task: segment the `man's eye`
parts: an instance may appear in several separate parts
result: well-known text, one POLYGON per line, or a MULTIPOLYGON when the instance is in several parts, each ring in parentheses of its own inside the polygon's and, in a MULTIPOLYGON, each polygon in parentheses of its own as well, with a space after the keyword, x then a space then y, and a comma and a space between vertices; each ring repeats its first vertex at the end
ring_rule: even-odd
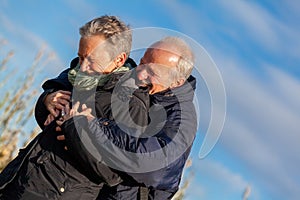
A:
POLYGON ((82 56, 79 56, 79 60, 81 63, 84 59, 82 56))
POLYGON ((90 58, 88 59, 90 63, 98 63, 96 59, 90 58))
POLYGON ((156 75, 153 70, 149 69, 147 71, 149 75, 154 76, 156 75))

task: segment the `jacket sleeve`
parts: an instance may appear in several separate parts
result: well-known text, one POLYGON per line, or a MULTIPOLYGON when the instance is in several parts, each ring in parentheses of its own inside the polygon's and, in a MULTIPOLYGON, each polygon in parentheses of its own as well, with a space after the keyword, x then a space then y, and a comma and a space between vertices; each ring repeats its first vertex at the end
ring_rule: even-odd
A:
POLYGON ((121 149, 134 153, 146 153, 154 151, 160 149, 169 143, 172 139, 168 136, 167 132, 172 132, 173 128, 168 128, 166 127, 158 132, 155 136, 151 136, 147 137, 147 135, 141 136, 141 130, 136 129, 118 125, 115 121, 113 121, 106 119, 95 119, 90 121, 88 125, 88 129, 90 130, 92 140, 97 147, 99 147, 110 143, 116 146, 121 149))
POLYGON ((91 138, 89 138, 88 130, 86 128, 88 123, 86 117, 82 116, 77 116, 70 119, 65 122, 62 126, 62 130, 65 136, 66 140, 66 144, 68 148, 68 152, 74 157, 75 157, 78 162, 87 173, 90 179, 94 181, 95 183, 99 184, 102 182, 104 182, 110 186, 114 186, 118 184, 122 181, 121 177, 115 172, 108 167, 103 161, 102 156, 99 151, 94 148, 92 144, 91 138))
POLYGON ((59 74, 59 76, 53 79, 47 80, 42 86, 42 87, 44 90, 44 91, 39 97, 35 107, 35 118, 37 122, 41 129, 44 129, 44 123, 48 116, 49 112, 44 104, 44 100, 47 95, 56 91, 61 90, 72 91, 72 86, 68 80, 68 73, 69 69, 65 69, 64 71, 59 74))
POLYGON ((36 105, 35 106, 35 118, 38 124, 42 130, 45 128, 44 123, 45 122, 47 117, 49 113, 49 112, 46 107, 44 103, 44 100, 47 95, 54 91, 49 90, 45 90, 40 96, 37 101, 36 105))
MULTIPOLYGON (((33 148, 35 148, 36 145, 38 141, 42 134, 40 133, 24 148, 20 149, 18 154, 13 160, 9 162, 5 168, 4 168, 0 174, 0 190, 2 190, 6 185, 10 183, 17 174, 22 165, 28 156, 31 152, 33 148)), ((1 191, 0 193, 0 198, 1 196, 1 191)))

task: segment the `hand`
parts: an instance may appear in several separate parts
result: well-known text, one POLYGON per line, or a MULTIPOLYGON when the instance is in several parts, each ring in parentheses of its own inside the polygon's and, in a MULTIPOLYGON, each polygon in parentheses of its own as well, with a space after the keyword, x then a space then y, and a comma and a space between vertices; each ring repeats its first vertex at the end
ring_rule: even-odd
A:
POLYGON ((82 104, 81 108, 81 112, 78 111, 80 104, 80 102, 76 102, 73 106, 71 110, 68 103, 65 108, 65 113, 66 113, 63 118, 64 120, 62 121, 65 121, 71 118, 72 117, 80 115, 86 116, 88 120, 89 121, 95 118, 91 113, 92 113, 92 109, 87 107, 86 104, 82 104))
POLYGON ((64 108, 65 106, 69 104, 71 96, 71 92, 67 91, 60 90, 55 92, 54 92, 47 95, 44 101, 44 103, 47 109, 50 113, 51 114, 55 117, 57 117, 59 114, 59 110, 65 109, 64 108))
POLYGON ((47 117, 46 121, 44 123, 45 126, 49 125, 55 118, 56 117, 51 114, 50 113, 47 117))
MULTIPOLYGON (((88 121, 90 121, 95 118, 91 113, 92 112, 91 108, 89 108, 85 105, 87 104, 82 104, 82 111, 80 112, 78 112, 78 109, 80 105, 80 102, 76 102, 73 106, 74 107, 70 110, 69 104, 67 104, 66 108, 65 106, 65 110, 66 114, 60 119, 55 122, 58 124, 58 127, 56 127, 56 131, 61 131, 61 130, 60 126, 67 120, 73 117, 74 116, 82 115, 87 117, 88 121)), ((63 135, 59 135, 58 137, 57 135, 57 140, 65 140, 65 136, 63 135)))

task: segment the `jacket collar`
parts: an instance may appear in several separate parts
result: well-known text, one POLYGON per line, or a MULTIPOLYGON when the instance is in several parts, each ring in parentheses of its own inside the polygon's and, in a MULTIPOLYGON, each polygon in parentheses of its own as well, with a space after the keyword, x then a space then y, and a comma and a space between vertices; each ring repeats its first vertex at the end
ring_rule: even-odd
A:
POLYGON ((193 101, 195 89, 196 89, 196 78, 191 75, 182 86, 172 89, 170 89, 150 95, 151 101, 151 103, 156 103, 164 105, 169 105, 174 103, 178 103, 186 101, 193 101))

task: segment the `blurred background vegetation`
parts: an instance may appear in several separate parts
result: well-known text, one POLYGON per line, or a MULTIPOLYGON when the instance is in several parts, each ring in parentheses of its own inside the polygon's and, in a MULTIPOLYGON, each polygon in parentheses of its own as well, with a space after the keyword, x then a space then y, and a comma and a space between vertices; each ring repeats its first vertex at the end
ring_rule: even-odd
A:
MULTIPOLYGON (((51 57, 44 54, 43 48, 41 48, 33 59, 31 64, 23 63, 23 66, 17 66, 13 67, 12 62, 14 58, 15 54, 13 50, 8 50, 1 51, 0 58, 0 91, 1 89, 0 98, 0 172, 6 166, 9 161, 13 159, 16 155, 19 148, 25 146, 40 130, 36 123, 33 115, 35 102, 39 92, 40 88, 39 84, 35 84, 35 79, 43 66, 45 66, 51 57)), ((0 39, 0 51, 8 42, 4 39, 0 39)))

